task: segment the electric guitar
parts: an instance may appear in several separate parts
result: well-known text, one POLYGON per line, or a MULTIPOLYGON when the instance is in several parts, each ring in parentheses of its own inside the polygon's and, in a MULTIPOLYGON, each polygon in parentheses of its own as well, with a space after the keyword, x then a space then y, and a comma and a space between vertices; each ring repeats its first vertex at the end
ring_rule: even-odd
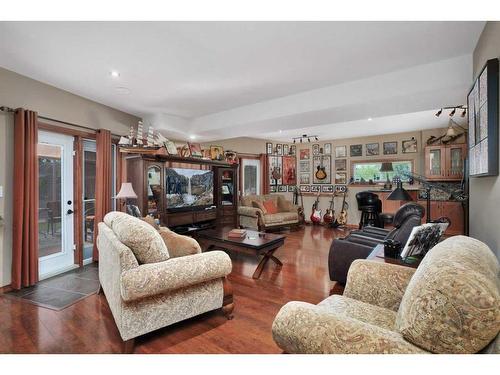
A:
POLYGON ((315 173, 315 177, 319 180, 324 180, 327 176, 326 172, 325 167, 323 164, 323 156, 320 156, 320 165, 317 166, 317 170, 315 173))
POLYGON ((310 219, 313 224, 317 224, 321 223, 322 215, 322 213, 321 209, 317 208, 319 207, 319 192, 314 203, 312 207, 312 212, 310 218, 310 219))
POLYGON ((299 188, 298 186, 295 187, 294 196, 294 200, 293 202, 294 204, 299 206, 300 208, 298 213, 299 217, 299 224, 304 224, 305 222, 305 218, 303 202, 303 198, 302 193, 299 188), (299 197, 300 195, 300 206, 299 203, 299 197))
POLYGON ((347 217, 348 203, 346 203, 346 199, 347 187, 343 192, 343 199, 342 208, 337 220, 338 224, 341 225, 346 225, 347 223, 347 217))
POLYGON ((333 223, 334 219, 334 199, 336 195, 335 190, 332 194, 332 198, 330 202, 330 206, 326 211, 325 216, 324 214, 323 219, 324 223, 329 225, 329 224, 333 223))

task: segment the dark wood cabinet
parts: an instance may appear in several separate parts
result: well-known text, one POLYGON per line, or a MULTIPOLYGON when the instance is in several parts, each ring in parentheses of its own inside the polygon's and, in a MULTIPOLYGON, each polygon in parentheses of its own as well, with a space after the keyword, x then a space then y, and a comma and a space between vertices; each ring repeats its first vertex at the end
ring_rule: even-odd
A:
MULTIPOLYGON (((457 235, 464 234, 464 212, 463 207, 461 202, 449 201, 431 201, 431 220, 435 220, 439 218, 444 216, 449 218, 451 223, 445 233, 447 235, 457 235)), ((420 200, 419 202, 422 206, 426 207, 426 201, 420 200)))
POLYGON ((128 155, 126 159, 127 182, 131 182, 138 197, 137 203, 142 215, 150 215, 161 220, 161 224, 168 227, 187 226, 202 223, 214 226, 215 224, 237 226, 237 165, 233 165, 223 162, 192 158, 184 158, 171 156, 145 155, 128 155), (194 210, 176 211, 169 210, 166 193, 166 168, 181 168, 207 170, 213 171, 213 182, 214 206, 194 210))
POLYGON ((425 176, 427 180, 450 181, 460 181, 463 177, 463 171, 464 161, 467 155, 467 151, 466 144, 453 144, 449 145, 443 145, 429 146, 425 147, 425 176))

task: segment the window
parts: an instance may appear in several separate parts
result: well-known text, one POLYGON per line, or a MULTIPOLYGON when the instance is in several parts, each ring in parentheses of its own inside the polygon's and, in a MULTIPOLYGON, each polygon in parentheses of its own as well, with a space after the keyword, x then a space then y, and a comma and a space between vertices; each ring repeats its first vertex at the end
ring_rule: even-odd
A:
POLYGON ((390 182, 396 176, 400 176, 402 181, 408 181, 408 176, 403 176, 403 172, 412 172, 413 161, 408 161, 395 160, 391 161, 394 171, 392 172, 380 172, 382 161, 354 162, 352 164, 352 174, 355 182, 364 182, 368 183, 371 179, 374 183, 381 182, 385 182, 388 176, 390 182))

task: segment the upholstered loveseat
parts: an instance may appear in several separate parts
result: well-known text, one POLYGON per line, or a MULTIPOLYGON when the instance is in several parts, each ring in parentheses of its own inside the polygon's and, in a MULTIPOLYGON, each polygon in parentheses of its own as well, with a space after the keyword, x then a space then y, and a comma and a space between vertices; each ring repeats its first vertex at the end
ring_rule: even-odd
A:
POLYGON ((287 200, 283 195, 277 194, 268 194, 266 195, 250 195, 242 197, 238 208, 239 222, 241 227, 262 231, 268 229, 289 226, 299 226, 299 217, 302 212, 302 208, 287 200), (275 205, 277 209, 277 213, 268 213, 263 205, 267 201, 272 201, 275 205))
POLYGON ((328 297, 317 305, 301 302, 290 302, 283 306, 274 321, 272 329, 274 341, 287 353, 473 353, 480 352, 499 353, 500 307, 499 265, 495 256, 483 242, 464 236, 457 236, 448 239, 435 246, 426 256, 416 271, 411 268, 365 260, 355 260, 351 266, 343 296, 335 295, 328 297))
POLYGON ((194 239, 176 234, 164 227, 159 230, 142 220, 120 212, 111 212, 105 216, 103 222, 99 223, 97 242, 99 253, 99 280, 121 336, 125 343, 125 351, 133 351, 133 339, 138 336, 215 309, 221 309, 230 319, 233 307, 231 287, 226 279, 232 268, 231 260, 226 253, 219 251, 202 253, 199 245, 194 239))

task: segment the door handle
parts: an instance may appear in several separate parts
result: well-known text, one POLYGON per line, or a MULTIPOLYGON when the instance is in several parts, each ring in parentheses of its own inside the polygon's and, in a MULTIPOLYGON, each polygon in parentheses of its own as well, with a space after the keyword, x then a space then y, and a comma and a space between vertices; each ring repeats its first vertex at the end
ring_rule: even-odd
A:
POLYGON ((73 210, 69 209, 67 210, 67 214, 72 214, 75 212, 73 210))

